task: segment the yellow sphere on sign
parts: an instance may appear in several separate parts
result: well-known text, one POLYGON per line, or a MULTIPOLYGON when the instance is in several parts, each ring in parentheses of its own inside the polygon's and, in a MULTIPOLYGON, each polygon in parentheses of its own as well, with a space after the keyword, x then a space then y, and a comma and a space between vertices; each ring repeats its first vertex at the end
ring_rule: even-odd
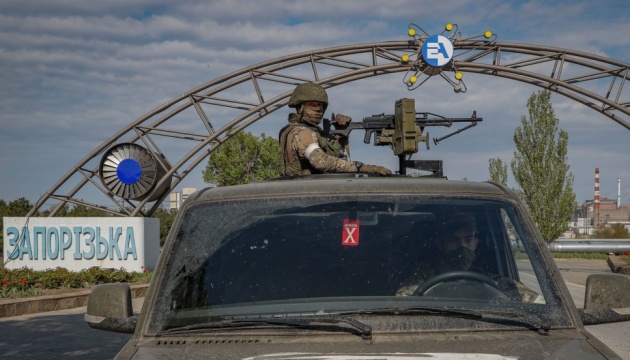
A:
POLYGON ((408 31, 408 35, 410 36, 414 36, 416 32, 415 31, 414 29, 410 28, 408 31))
POLYGON ((403 62, 408 62, 409 60, 409 55, 405 54, 403 56, 402 54, 402 58, 401 56, 403 62))
POLYGON ((415 83, 417 81, 417 77, 415 76, 411 76, 410 78, 410 82, 413 83, 415 83))
POLYGON ((457 80, 461 80, 463 76, 464 75, 460 72, 456 72, 455 77, 457 80))
POLYGON ((492 32, 490 30, 486 30, 488 31, 485 31, 484 36, 486 38, 490 38, 492 36, 492 32))
POLYGON ((445 28, 447 31, 451 31, 453 29, 453 25, 451 23, 447 23, 445 27, 445 28))

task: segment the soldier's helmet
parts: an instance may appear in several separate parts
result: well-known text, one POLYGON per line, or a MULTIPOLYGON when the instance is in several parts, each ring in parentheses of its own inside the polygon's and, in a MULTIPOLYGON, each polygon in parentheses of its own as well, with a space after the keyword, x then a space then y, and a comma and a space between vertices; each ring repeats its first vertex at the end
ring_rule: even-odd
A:
POLYGON ((325 89, 321 86, 314 83, 310 82, 308 83, 299 84, 294 90, 289 100, 288 105, 289 107, 294 108, 298 107, 301 104, 308 101, 318 101, 324 103, 324 112, 328 105, 328 97, 325 89))

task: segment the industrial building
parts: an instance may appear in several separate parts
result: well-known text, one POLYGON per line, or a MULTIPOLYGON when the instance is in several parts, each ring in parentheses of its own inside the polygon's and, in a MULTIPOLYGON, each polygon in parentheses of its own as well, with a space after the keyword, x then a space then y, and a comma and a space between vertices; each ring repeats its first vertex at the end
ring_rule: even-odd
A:
POLYGON ((595 168, 595 185, 594 198, 591 200, 587 200, 582 204, 577 206, 571 218, 571 234, 576 237, 593 234, 594 230, 615 224, 621 224, 630 230, 630 205, 621 205, 621 178, 618 176, 617 199, 600 198, 599 185, 599 169, 595 168))

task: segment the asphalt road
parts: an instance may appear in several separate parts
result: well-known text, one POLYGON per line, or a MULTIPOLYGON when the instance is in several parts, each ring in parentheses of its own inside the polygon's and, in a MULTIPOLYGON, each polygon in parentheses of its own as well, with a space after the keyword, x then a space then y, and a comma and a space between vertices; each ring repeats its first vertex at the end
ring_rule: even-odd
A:
MULTIPOLYGON (((556 263, 564 279, 577 307, 583 307, 586 278, 589 274, 599 272, 610 272, 610 268, 605 261, 589 260, 569 260, 557 259, 556 263)), ((617 323, 589 326, 586 327, 588 331, 611 348, 624 359, 630 360, 630 322, 617 323)))
MULTIPOLYGON (((130 338, 131 334, 123 334, 91 329, 84 321, 85 307, 72 309, 0 319, 0 359, 88 359, 92 360, 107 359, 112 359, 130 338)), ((134 300, 134 312, 140 309, 144 298, 134 300)))
MULTIPOLYGON (((0 359, 112 359, 132 335, 94 330, 88 327, 83 319, 86 308, 68 310, 0 319, 0 359)), ((557 260, 557 264, 578 307, 583 306, 584 286, 587 275, 596 272, 611 272, 604 260, 557 260)), ((586 327, 590 332, 609 346, 623 358, 630 360, 630 322, 592 326, 586 327)), ((143 299, 135 299, 134 310, 140 310, 143 299)), ((526 281, 527 276, 522 276, 522 280, 526 281)))

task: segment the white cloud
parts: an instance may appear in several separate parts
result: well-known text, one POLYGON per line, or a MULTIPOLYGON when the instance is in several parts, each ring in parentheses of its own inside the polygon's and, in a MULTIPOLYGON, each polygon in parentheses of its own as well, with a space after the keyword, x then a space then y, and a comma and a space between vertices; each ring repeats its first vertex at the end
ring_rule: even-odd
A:
MULTIPOLYGON (((183 1, 106 1, 85 3, 74 0, 37 0, 0 2, 0 140, 0 199, 11 200, 24 195, 33 202, 86 154, 129 123, 180 94, 226 74, 264 61, 310 50, 341 45, 406 39, 407 24, 416 23, 429 33, 440 33, 447 22, 457 23, 463 37, 479 35, 487 28, 498 34, 498 41, 513 41, 564 47, 615 57, 627 62, 627 38, 613 35, 630 32, 625 2, 605 1, 601 3, 581 2, 569 4, 510 1, 461 1, 421 3, 413 0, 377 1, 183 1)), ((509 162, 513 151, 512 133, 525 113, 527 97, 540 88, 490 76, 463 74, 469 91, 460 95, 437 76, 412 93, 402 83, 402 74, 391 74, 331 88, 331 111, 347 114, 356 119, 372 114, 392 112, 394 100, 404 97, 415 97, 418 110, 461 118, 476 110, 485 122, 416 155, 424 159, 443 158, 448 177, 486 180, 488 158, 498 156, 509 162)), ((564 129, 570 132, 570 161, 580 199, 590 196, 593 170, 598 166, 611 179, 621 176, 630 178, 626 154, 630 148, 624 128, 595 111, 555 94, 554 107, 564 129)), ((388 149, 362 144, 363 134, 353 134, 353 158, 397 167, 388 149)), ((250 129, 275 136, 289 111, 282 108, 250 129)), ((459 127, 429 129, 431 138, 444 136, 459 127)), ((245 101, 257 101, 253 89, 237 89, 245 101)), ((225 123, 233 113, 227 110, 211 115, 225 123)), ((599 90, 607 88, 605 84, 596 84, 599 90)))

